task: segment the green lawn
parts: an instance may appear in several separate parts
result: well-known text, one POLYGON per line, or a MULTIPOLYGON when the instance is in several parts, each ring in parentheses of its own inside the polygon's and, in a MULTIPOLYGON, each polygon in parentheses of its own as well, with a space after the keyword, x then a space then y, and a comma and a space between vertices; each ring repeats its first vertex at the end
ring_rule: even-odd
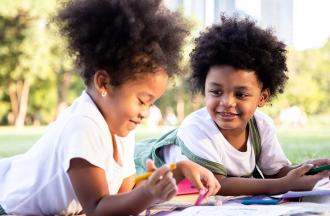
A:
MULTIPOLYGON (((278 137, 288 158, 295 164, 313 158, 330 158, 330 126, 319 126, 302 129, 296 128, 284 129, 278 128, 278 137)), ((31 147, 32 144, 41 136, 45 129, 46 128, 29 128, 22 130, 24 131, 16 132, 13 128, 5 127, 0 127, 0 157, 6 157, 24 152, 31 147)), ((168 128, 161 128, 159 131, 154 129, 142 128, 137 131, 137 141, 147 138, 151 138, 158 137, 170 129, 168 128)))

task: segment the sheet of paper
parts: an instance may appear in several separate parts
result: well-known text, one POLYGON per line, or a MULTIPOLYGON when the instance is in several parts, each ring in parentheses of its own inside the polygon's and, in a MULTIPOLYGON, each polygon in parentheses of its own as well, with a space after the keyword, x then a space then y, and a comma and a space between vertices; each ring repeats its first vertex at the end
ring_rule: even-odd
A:
POLYGON ((295 198, 299 197, 316 196, 330 196, 330 182, 328 178, 323 178, 325 179, 322 179, 317 183, 312 191, 288 191, 288 192, 283 194, 271 196, 274 198, 295 198))
POLYGON ((252 205, 248 206, 238 205, 225 205, 221 206, 198 206, 190 207, 180 212, 169 214, 172 216, 220 216, 218 215, 225 216, 238 216, 236 215, 245 216, 266 216, 264 215, 271 216, 277 216, 285 214, 291 211, 299 209, 299 207, 289 207, 285 206, 277 205, 271 207, 271 212, 269 206, 259 205, 252 205))

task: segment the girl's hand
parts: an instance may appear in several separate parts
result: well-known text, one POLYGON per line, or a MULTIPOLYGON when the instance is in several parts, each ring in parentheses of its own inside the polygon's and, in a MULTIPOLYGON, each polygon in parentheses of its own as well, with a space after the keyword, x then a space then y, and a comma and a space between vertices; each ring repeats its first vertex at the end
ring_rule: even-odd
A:
POLYGON ((147 161, 147 167, 148 171, 154 171, 154 172, 148 179, 143 186, 145 191, 147 195, 151 196, 154 201, 154 203, 163 202, 169 200, 176 195, 177 191, 176 181, 173 177, 173 173, 170 171, 168 166, 164 166, 158 169, 154 166, 153 162, 147 161))
POLYGON ((329 177, 330 176, 330 172, 328 171, 321 172, 317 174, 313 175, 305 175, 313 166, 313 164, 304 164, 300 166, 299 167, 292 170, 284 177, 283 178, 285 182, 285 185, 288 187, 287 190, 296 191, 307 191, 312 190, 316 183, 320 180, 325 177, 329 177))
POLYGON ((212 172, 205 168, 189 160, 185 160, 177 163, 177 167, 184 177, 189 179, 199 191, 203 189, 203 188, 207 188, 208 190, 207 195, 205 196, 215 195, 220 189, 220 184, 212 172))

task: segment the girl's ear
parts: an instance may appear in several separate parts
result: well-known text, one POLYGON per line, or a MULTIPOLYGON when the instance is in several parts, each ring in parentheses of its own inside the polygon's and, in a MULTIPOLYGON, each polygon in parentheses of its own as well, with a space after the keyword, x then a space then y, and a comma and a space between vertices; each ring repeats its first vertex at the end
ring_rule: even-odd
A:
POLYGON ((98 70, 94 75, 93 83, 96 90, 96 91, 102 95, 102 94, 106 94, 107 90, 107 88, 110 84, 110 78, 107 72, 103 70, 98 70))
POLYGON ((266 103, 268 100, 270 96, 270 92, 268 88, 267 88, 263 90, 262 90, 259 101, 258 106, 259 107, 263 107, 266 103))

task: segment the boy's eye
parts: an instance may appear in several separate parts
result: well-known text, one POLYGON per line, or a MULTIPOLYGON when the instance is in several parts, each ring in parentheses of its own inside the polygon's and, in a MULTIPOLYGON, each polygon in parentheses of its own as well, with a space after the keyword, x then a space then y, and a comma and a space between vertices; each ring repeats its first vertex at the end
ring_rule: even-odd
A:
POLYGON ((239 92, 235 94, 237 95, 236 96, 239 98, 245 98, 249 96, 250 95, 244 92, 239 92))
POLYGON ((222 91, 218 90, 210 90, 208 91, 212 94, 210 95, 218 96, 222 94, 222 91))

